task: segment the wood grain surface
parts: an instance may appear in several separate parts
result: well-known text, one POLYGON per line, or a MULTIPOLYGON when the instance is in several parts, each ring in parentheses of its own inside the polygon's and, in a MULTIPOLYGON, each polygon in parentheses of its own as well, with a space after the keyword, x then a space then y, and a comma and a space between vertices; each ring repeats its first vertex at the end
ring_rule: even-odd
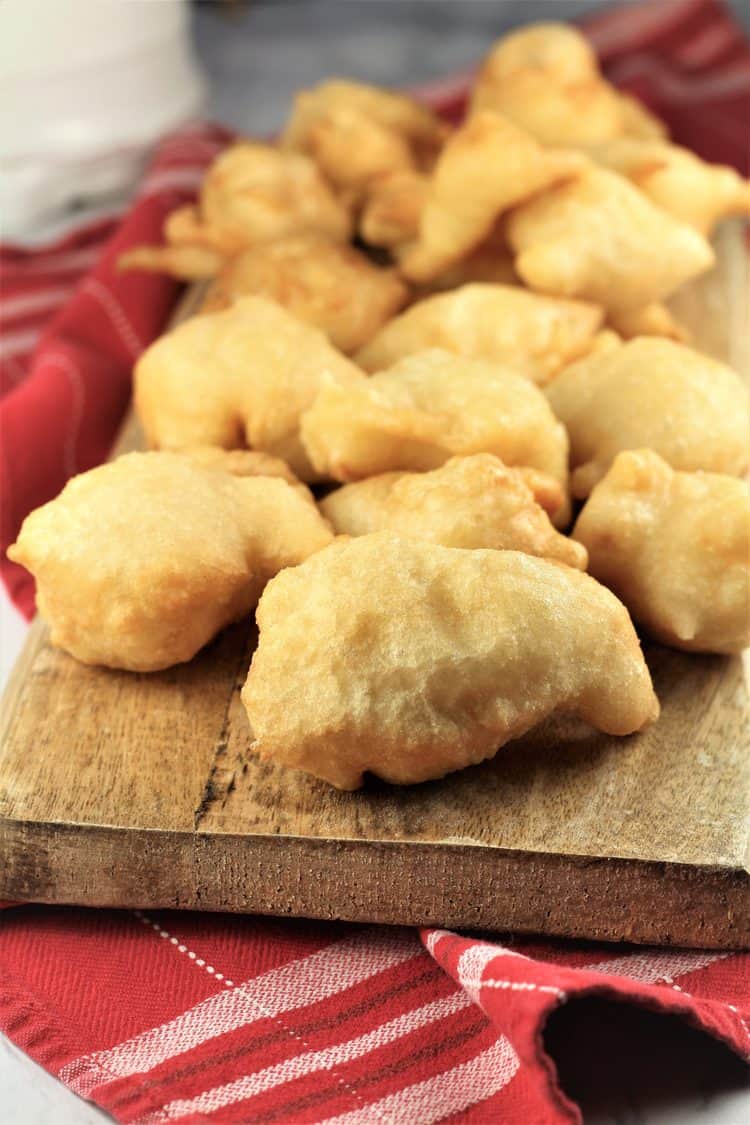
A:
MULTIPOLYGON (((494 760, 437 782, 401 789, 374 782, 358 793, 336 793, 325 784, 257 761, 250 752, 248 726, 239 698, 256 635, 250 623, 229 629, 188 665, 150 676, 87 668, 50 646, 44 624, 36 622, 5 696, 0 755, 0 898, 122 906, 195 908, 522 931, 689 946, 739 948, 750 945, 750 741, 748 727, 748 665, 740 658, 688 656, 653 645, 645 649, 662 707, 661 719, 641 735, 615 740, 569 720, 552 720, 502 750, 494 760)), ((676 314, 689 326, 697 344, 748 374, 748 291, 746 259, 737 225, 727 225, 718 239, 719 268, 674 300, 676 314)), ((137 426, 129 425, 120 449, 139 443, 137 426)))

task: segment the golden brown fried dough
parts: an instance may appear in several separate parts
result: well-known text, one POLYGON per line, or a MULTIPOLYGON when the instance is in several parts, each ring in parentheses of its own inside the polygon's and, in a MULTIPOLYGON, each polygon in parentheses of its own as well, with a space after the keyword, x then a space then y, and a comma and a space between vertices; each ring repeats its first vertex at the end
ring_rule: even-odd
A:
POLYGON ((502 224, 500 222, 490 236, 468 255, 420 287, 417 292, 426 295, 430 293, 456 289, 462 286, 474 283, 520 286, 521 282, 515 270, 514 257, 507 245, 502 224))
POLYGON ((328 181, 355 205, 373 180, 392 172, 427 169, 431 167, 448 130, 432 111, 410 98, 392 91, 347 80, 334 79, 296 96, 292 115, 284 131, 282 142, 285 148, 308 153, 315 161, 328 181))
POLYGON ((567 495, 567 436, 564 428, 555 418, 542 392, 532 382, 497 363, 461 357, 436 349, 411 355, 388 370, 356 383, 325 386, 301 420, 302 439, 310 459, 319 474, 347 482, 394 470, 426 470, 439 467, 452 456, 480 452, 494 453, 508 465, 533 467, 556 479, 567 495))
MULTIPOLYGON (((397 535, 453 547, 515 550, 560 561, 579 569, 586 568, 586 552, 581 546, 556 531, 525 477, 525 470, 507 468, 500 459, 487 452, 469 456, 453 458, 440 468, 424 473, 385 473, 338 489, 321 501, 320 508, 336 532, 356 536, 387 529, 397 535)), ((556 510, 566 499, 558 483, 546 477, 543 498, 549 502, 550 491, 556 492, 556 510)))
POLYGON ((226 257, 220 252, 211 248, 197 245, 178 245, 154 246, 142 245, 125 252, 117 259, 117 268, 122 271, 135 270, 143 270, 149 272, 164 273, 184 281, 200 281, 215 277, 219 273, 226 257))
POLYGON ((432 110, 407 96, 385 88, 345 79, 330 79, 296 96, 292 115, 284 130, 283 141, 285 145, 298 149, 304 148, 312 126, 316 122, 326 118, 332 109, 341 108, 356 109, 372 120, 410 141, 420 151, 432 151, 440 145, 445 138, 447 127, 432 110))
POLYGON ((301 480, 316 479, 299 437, 299 419, 322 387, 365 381, 360 370, 333 347, 322 333, 298 320, 276 303, 261 297, 244 297, 225 311, 193 317, 157 340, 141 356, 135 368, 135 402, 149 444, 154 448, 180 449, 197 445, 215 445, 229 450, 246 446, 273 454, 286 460, 301 480))
POLYGON ((491 109, 501 112, 546 145, 586 146, 620 136, 659 137, 666 133, 663 124, 635 99, 618 93, 602 76, 593 50, 583 35, 570 25, 549 22, 529 25, 500 39, 486 58, 478 74, 472 100, 472 111, 491 109))
POLYGON ((719 474, 675 472, 659 455, 647 449, 619 453, 605 477, 595 487, 576 524, 574 535, 590 552, 592 574, 616 593, 631 610, 634 618, 665 644, 692 651, 733 653, 750 644, 750 493, 747 482, 719 474))
POLYGON ((708 270, 716 261, 707 241, 695 230, 671 218, 621 175, 593 166, 573 180, 543 192, 511 213, 507 221, 508 241, 516 253, 515 268, 527 285, 539 292, 594 301, 612 312, 639 308, 666 297, 686 281, 708 270))
POLYGON ((420 220, 417 240, 399 252, 400 267, 407 278, 417 282, 429 281, 477 248, 491 233, 499 217, 505 212, 546 187, 570 178, 584 165, 584 159, 577 153, 543 148, 533 137, 519 129, 510 120, 491 112, 479 112, 468 120, 447 142, 430 177, 420 220))
POLYGON ((9 555, 32 572, 37 581, 39 611, 50 624, 52 642, 86 663, 144 672, 158 670, 188 660, 223 627, 251 612, 267 580, 284 567, 295 565, 331 541, 331 533, 318 511, 283 480, 273 477, 242 477, 202 467, 188 457, 171 453, 133 453, 71 479, 56 499, 29 514, 9 555))
POLYGON ((641 308, 611 312, 607 323, 624 339, 631 339, 637 336, 658 336, 681 342, 689 342, 689 333, 675 318, 669 309, 661 303, 655 302, 641 308))
POLYGON ((219 231, 202 222, 197 205, 184 205, 171 212, 164 222, 164 236, 166 245, 135 247, 119 257, 117 262, 118 270, 141 269, 153 272, 164 272, 186 281, 203 280, 213 277, 218 273, 227 255, 233 252, 228 244, 224 246, 219 231))
POLYGON ((681 222, 689 225, 708 237, 721 219, 733 215, 750 213, 750 182, 744 179, 731 167, 707 163, 689 150, 663 141, 622 138, 591 148, 590 153, 597 162, 627 177, 657 205, 681 222))
POLYGON ((750 464, 750 397, 739 376, 724 364, 677 343, 660 338, 638 338, 626 344, 575 363, 559 374, 545 389, 553 411, 568 429, 571 446, 572 490, 575 497, 585 498, 607 471, 616 454, 623 450, 649 448, 661 455, 673 468, 690 471, 698 469, 741 476, 750 464))
POLYGON ((359 232, 363 240, 372 246, 388 248, 396 248, 415 239, 418 234, 420 217, 425 203, 429 181, 426 175, 414 171, 404 170, 379 177, 369 185, 359 221, 359 232))
POLYGON ((235 257, 225 265, 207 293, 200 311, 213 312, 229 307, 238 297, 254 294, 273 299, 298 318, 322 330, 336 347, 349 354, 366 343, 378 329, 405 305, 410 291, 394 269, 380 268, 352 247, 333 242, 320 235, 307 234, 294 236, 254 247, 235 257))
POLYGON ((215 275, 224 260, 256 244, 303 232, 316 232, 336 241, 347 241, 351 232, 351 223, 346 209, 336 198, 313 162, 299 153, 280 151, 273 146, 244 141, 230 146, 211 165, 202 184, 198 207, 181 207, 169 218, 165 227, 166 247, 139 247, 120 257, 119 268, 142 268, 173 273, 188 280, 215 275))
POLYGON ((349 219, 310 160, 299 154, 280 151, 273 146, 250 142, 241 142, 228 148, 209 169, 201 189, 200 204, 201 218, 208 228, 218 233, 223 249, 235 252, 254 244, 294 233, 314 231, 343 242, 350 236, 349 219))
MULTIPOLYGON (((282 459, 260 451, 241 449, 228 450, 214 446, 193 446, 179 451, 203 468, 216 470, 240 477, 268 476, 281 478, 294 488, 297 493, 311 503, 315 503, 313 495, 309 488, 299 481, 287 463, 282 459)), ((540 498, 539 503, 545 503, 540 498)))
POLYGON ((525 466, 517 466, 511 471, 519 475, 531 492, 537 504, 542 507, 547 514, 554 522, 568 503, 566 491, 560 483, 544 472, 525 466))
POLYGON ((590 351, 603 316, 600 308, 586 303, 541 297, 519 287, 476 283, 449 292, 428 297, 416 303, 383 327, 356 356, 357 362, 368 371, 381 369, 414 352, 435 346, 460 355, 500 362, 540 384, 546 382, 564 366, 590 351))
POLYGON ((589 576, 568 566, 513 551, 459 550, 380 533, 336 542, 295 569, 285 571, 267 586, 256 613, 261 636, 242 695, 258 754, 281 765, 306 771, 341 789, 357 789, 366 770, 397 785, 419 782, 480 762, 554 712, 572 713, 609 734, 624 735, 638 730, 657 717, 659 707, 633 626, 621 602, 589 576))

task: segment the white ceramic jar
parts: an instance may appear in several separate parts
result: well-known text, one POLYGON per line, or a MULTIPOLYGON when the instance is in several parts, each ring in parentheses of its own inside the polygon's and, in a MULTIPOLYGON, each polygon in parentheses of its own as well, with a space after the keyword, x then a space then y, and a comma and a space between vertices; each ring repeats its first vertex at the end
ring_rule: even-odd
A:
POLYGON ((2 0, 0 7, 0 159, 2 163, 2 233, 5 238, 30 236, 57 220, 75 203, 90 204, 127 191, 137 180, 147 151, 159 135, 195 115, 204 103, 205 87, 191 48, 188 10, 184 0, 2 0))

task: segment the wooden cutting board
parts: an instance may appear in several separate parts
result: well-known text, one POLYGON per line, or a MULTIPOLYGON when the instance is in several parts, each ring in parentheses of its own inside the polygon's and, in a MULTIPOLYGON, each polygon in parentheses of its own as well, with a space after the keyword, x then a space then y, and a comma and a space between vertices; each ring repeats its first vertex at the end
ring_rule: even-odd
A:
MULTIPOLYGON (((443 780, 402 790, 374 782, 358 793, 336 793, 325 784, 258 762, 249 751, 249 733, 239 696, 256 636, 249 623, 230 629, 189 664, 160 674, 138 675, 85 667, 50 647, 46 628, 36 621, 6 693, 0 754, 0 898, 110 906, 191 908, 521 931, 690 946, 736 948, 750 945, 750 746, 748 734, 748 671, 740 658, 696 657, 649 645, 646 653, 663 709, 660 721, 641 735, 614 740, 569 721, 550 722, 499 752, 495 760, 443 780)), ((738 226, 728 226, 718 239, 719 265, 716 272, 680 295, 675 307, 700 346, 748 373, 748 266, 738 226)))

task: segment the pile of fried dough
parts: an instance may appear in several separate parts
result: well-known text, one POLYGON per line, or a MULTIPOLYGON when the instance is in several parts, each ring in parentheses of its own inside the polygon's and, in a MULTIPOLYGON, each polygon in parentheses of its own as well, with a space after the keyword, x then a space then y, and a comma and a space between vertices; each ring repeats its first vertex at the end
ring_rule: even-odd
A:
POLYGON ((464 123, 451 129, 429 109, 404 95, 338 79, 299 94, 278 144, 242 140, 225 150, 207 171, 198 202, 170 215, 163 244, 124 254, 120 266, 209 281, 200 311, 149 346, 135 368, 135 402, 151 451, 132 453, 72 479, 57 498, 28 516, 10 556, 33 572, 53 642, 86 663, 149 673, 190 659, 224 627, 256 610, 259 638, 243 693, 256 753, 350 790, 369 772, 394 783, 420 782, 481 761, 555 711, 573 713, 609 735, 628 735, 658 718, 659 706, 633 623, 665 645, 696 652, 735 653, 750 641, 750 398, 735 371, 690 347, 664 300, 715 263, 708 237, 724 216, 750 212, 750 186, 732 169, 709 164, 669 141, 661 121, 606 82, 585 39, 570 27, 550 23, 526 27, 498 41, 479 70, 464 123))

